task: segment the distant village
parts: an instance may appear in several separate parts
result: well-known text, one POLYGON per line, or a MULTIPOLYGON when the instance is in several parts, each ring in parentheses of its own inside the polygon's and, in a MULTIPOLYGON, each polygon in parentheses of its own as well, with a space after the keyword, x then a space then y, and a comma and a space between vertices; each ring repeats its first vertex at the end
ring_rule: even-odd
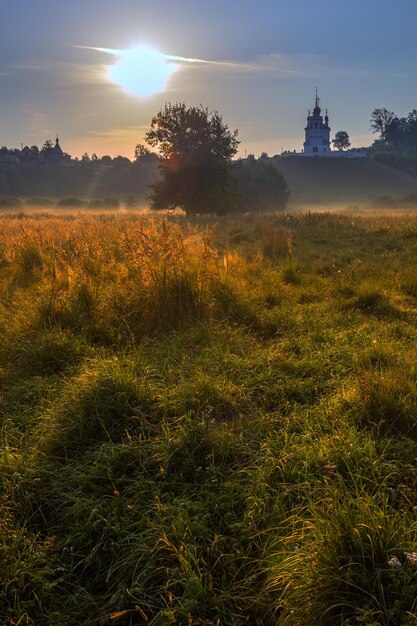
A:
MULTIPOLYGON (((107 155, 100 157, 93 153, 90 157, 86 152, 81 158, 76 157, 72 159, 71 155, 63 151, 61 147, 59 138, 57 134, 55 141, 55 145, 50 139, 46 140, 41 149, 35 145, 30 147, 27 145, 20 149, 16 148, 9 148, 5 146, 0 148, 0 167, 3 171, 23 168, 44 167, 73 167, 81 164, 85 165, 86 163, 99 165, 129 165, 133 162, 125 156, 117 156, 113 158, 107 155)), ((157 160, 157 156, 140 145, 136 147, 135 156, 135 161, 140 156, 145 156, 152 160, 157 160)))
POLYGON ((0 166, 7 166, 12 168, 16 168, 22 165, 45 165, 68 164, 71 159, 70 155, 64 153, 59 143, 59 137, 57 136, 55 141, 55 145, 48 139, 40 150, 37 146, 30 147, 26 145, 20 149, 9 149, 4 146, 0 149, 0 166))
POLYGON ((144 198, 150 185, 154 182, 158 175, 158 156, 140 144, 136 147, 133 160, 123 156, 112 157, 108 155, 100 156, 84 153, 80 158, 71 156, 60 146, 60 139, 57 135, 54 141, 46 140, 41 147, 25 145, 19 148, 0 147, 0 205, 17 203, 16 198, 27 197, 53 197, 58 198, 74 196, 84 198, 112 198, 116 196, 144 198))

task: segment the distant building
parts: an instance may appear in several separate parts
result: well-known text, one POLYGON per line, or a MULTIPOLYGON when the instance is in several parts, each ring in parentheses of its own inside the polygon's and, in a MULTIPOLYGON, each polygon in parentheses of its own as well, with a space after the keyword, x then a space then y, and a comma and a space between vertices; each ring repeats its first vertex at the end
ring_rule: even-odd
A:
POLYGON ((50 157, 56 161, 60 161, 64 158, 64 154, 59 144, 59 138, 57 134, 56 138, 56 142, 55 145, 52 149, 52 153, 51 153, 50 157))
POLYGON ((40 151, 39 157, 41 161, 48 163, 58 163, 64 160, 65 156, 59 144, 59 138, 57 134, 56 138, 55 145, 50 147, 45 148, 40 151))
POLYGON ((30 148, 26 145, 25 147, 20 150, 19 156, 19 160, 22 161, 31 161, 37 158, 38 154, 37 154, 30 148))
POLYGON ((4 148, 0 150, 0 166, 12 167, 42 165, 47 165, 68 164, 70 157, 64 153, 59 143, 59 138, 57 134, 55 144, 40 150, 35 146, 30 147, 26 145, 21 150, 4 148))
POLYGON ((327 109, 324 118, 321 113, 320 101, 316 87, 315 106, 312 115, 310 110, 308 111, 307 124, 304 130, 305 134, 305 139, 303 145, 303 150, 300 152, 283 152, 282 156, 319 157, 338 157, 351 158, 366 157, 366 151, 354 149, 346 150, 333 150, 331 149, 329 118, 327 109))
POLYGON ((327 109, 324 121, 321 112, 317 90, 316 91, 315 107, 312 115, 308 111, 307 124, 305 128, 304 155, 319 155, 331 152, 330 134, 329 119, 327 109))

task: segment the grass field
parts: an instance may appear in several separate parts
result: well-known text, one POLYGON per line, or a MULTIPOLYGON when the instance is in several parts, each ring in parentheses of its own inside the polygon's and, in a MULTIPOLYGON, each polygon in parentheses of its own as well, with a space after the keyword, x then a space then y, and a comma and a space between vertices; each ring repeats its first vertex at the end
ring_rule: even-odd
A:
POLYGON ((48 626, 115 625, 255 626, 416 625, 417 619, 417 216, 361 216, 310 213, 222 219, 216 224, 134 214, 97 216, 7 215, 0 216, 0 416, 1 420, 0 607, 1 624, 48 626))

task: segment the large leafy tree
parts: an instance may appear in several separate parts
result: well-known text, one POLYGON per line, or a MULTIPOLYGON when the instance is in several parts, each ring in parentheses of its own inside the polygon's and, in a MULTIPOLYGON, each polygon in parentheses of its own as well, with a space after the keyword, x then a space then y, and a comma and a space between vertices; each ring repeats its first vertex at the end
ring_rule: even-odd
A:
POLYGON ((197 107, 188 107, 183 103, 167 103, 152 120, 150 129, 145 138, 148 145, 158 149, 161 158, 160 163, 162 177, 153 185, 152 208, 159 209, 171 209, 182 208, 187 214, 208 213, 223 214, 235 208, 237 202, 236 183, 231 166, 231 159, 236 153, 238 145, 237 131, 231 131, 223 121, 221 116, 217 111, 211 112, 201 105, 197 107))

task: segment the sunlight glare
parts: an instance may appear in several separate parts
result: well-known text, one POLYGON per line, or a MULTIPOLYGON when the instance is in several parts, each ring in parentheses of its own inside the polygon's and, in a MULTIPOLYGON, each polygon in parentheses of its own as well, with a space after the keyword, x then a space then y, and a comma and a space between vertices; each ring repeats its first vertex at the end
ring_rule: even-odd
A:
POLYGON ((146 46, 141 46, 130 50, 124 51, 116 63, 108 67, 108 78, 113 82, 118 85, 128 94, 138 97, 146 97, 164 91, 171 76, 176 70, 178 66, 166 59, 166 56, 146 46))

